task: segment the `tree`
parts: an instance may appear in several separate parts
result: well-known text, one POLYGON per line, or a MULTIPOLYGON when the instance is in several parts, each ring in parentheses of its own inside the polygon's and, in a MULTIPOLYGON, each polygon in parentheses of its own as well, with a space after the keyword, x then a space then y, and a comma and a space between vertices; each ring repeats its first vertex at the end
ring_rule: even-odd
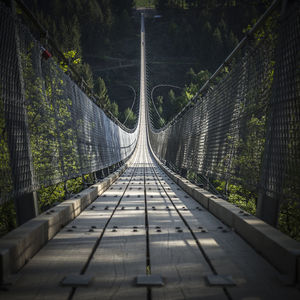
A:
POLYGON ((94 87, 93 74, 90 65, 86 63, 84 63, 80 65, 80 73, 82 76, 82 77, 86 83, 88 87, 89 87, 92 91, 94 87))
POLYGON ((110 105, 110 101, 105 83, 103 79, 104 78, 98 77, 95 83, 94 91, 97 97, 99 98, 96 100, 100 102, 96 103, 101 107, 108 108, 110 105))
POLYGON ((116 102, 112 102, 109 109, 110 109, 111 113, 117 118, 119 117, 119 111, 118 104, 116 102))
POLYGON ((126 121, 125 125, 130 128, 133 128, 136 122, 137 118, 133 111, 129 108, 127 108, 124 112, 124 118, 126 121))
POLYGON ((157 108, 157 109, 160 115, 164 114, 163 113, 163 106, 162 108, 163 104, 163 96, 159 96, 156 98, 157 108))
POLYGON ((114 13, 119 14, 125 11, 129 14, 131 14, 132 9, 135 5, 135 1, 133 0, 121 0, 123 1, 115 0, 111 0, 112 6, 112 10, 113 8, 114 13))

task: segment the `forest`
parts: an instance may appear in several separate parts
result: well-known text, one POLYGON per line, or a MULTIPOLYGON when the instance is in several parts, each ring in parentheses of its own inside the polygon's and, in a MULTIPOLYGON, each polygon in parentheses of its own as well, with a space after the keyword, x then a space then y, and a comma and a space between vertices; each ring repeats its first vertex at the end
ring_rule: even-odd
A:
POLYGON ((182 88, 186 86, 187 90, 163 88, 156 89, 153 94, 156 99, 158 108, 163 118, 159 122, 163 125, 186 104, 188 97, 199 88, 232 50, 243 36, 248 27, 253 24, 269 5, 270 1, 245 0, 239 1, 213 0, 193 1, 159 0, 151 1, 87 0, 47 1, 24 1, 52 36, 70 63, 75 65, 81 75, 103 104, 122 122, 126 121, 127 126, 132 127, 136 119, 137 106, 133 105, 135 93, 138 94, 139 86, 139 29, 140 23, 139 14, 134 8, 147 5, 152 8, 147 17, 147 46, 150 86, 153 87, 161 83, 174 85, 182 88))
POLYGON ((222 0, 208 1, 169 1, 159 0, 155 2, 159 18, 149 18, 146 26, 149 43, 147 44, 149 57, 148 61, 150 72, 151 87, 161 84, 168 84, 180 87, 175 89, 164 87, 153 90, 153 99, 162 118, 157 120, 157 127, 166 123, 180 110, 186 105, 189 100, 231 52, 248 30, 256 21, 269 5, 271 1, 226 1, 222 0))
POLYGON ((132 106, 134 99, 133 89, 137 90, 138 86, 139 26, 138 20, 132 17, 133 13, 134 1, 83 0, 53 1, 36 1, 24 1, 40 22, 53 38, 55 43, 64 54, 68 61, 79 73, 87 84, 94 92, 103 106, 109 110, 122 122, 126 121, 127 127, 133 127, 135 123, 137 105, 132 106), (133 62, 136 67, 129 71, 118 67, 124 63, 133 62))

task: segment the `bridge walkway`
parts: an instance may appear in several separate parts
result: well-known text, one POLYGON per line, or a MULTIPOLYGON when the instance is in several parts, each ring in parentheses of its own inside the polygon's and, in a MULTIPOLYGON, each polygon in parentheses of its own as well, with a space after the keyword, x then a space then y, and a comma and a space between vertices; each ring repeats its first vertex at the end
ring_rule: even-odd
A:
POLYGON ((242 238, 216 218, 187 194, 166 175, 162 171, 150 155, 146 141, 145 128, 141 134, 134 162, 113 185, 90 205, 75 219, 65 227, 39 251, 15 277, 12 285, 7 292, 0 292, 1 299, 151 299, 298 299, 299 294, 296 289, 282 285, 279 280, 277 271, 252 249, 242 238), (214 285, 209 284, 209 278, 215 274, 231 277, 233 281, 214 285), (137 276, 153 275, 151 285, 136 284, 145 278, 137 276))
POLYGON ((141 90, 139 126, 140 134, 133 162, 127 170, 99 197, 49 241, 14 277, 12 284, 7 291, 0 291, 0 299, 72 299, 76 300, 89 299, 187 299, 228 300, 232 299, 265 300, 299 299, 299 293, 295 288, 283 285, 279 278, 279 273, 244 241, 235 231, 225 225, 185 192, 162 171, 150 154, 147 141, 145 98, 145 46, 143 16, 142 14, 141 47, 141 90))

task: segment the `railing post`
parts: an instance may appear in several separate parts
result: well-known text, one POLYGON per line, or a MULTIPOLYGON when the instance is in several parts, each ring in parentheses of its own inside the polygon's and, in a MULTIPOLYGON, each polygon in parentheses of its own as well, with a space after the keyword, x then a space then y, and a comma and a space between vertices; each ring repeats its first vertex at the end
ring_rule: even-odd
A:
MULTIPOLYGON (((10 99, 6 105, 12 106, 5 111, 10 112, 13 106, 17 111, 17 114, 9 113, 6 118, 6 126, 8 133, 8 141, 10 154, 14 191, 24 191, 24 194, 14 197, 18 226, 38 215, 37 193, 34 191, 30 192, 35 186, 33 163, 30 142, 27 114, 25 100, 24 84, 19 45, 20 45, 18 31, 16 23, 14 23, 14 48, 16 59, 16 81, 15 83, 18 87, 18 91, 20 94, 19 99, 10 99), (23 149, 19 150, 20 136, 23 140, 23 143, 28 147, 24 151, 23 149), (16 122, 12 122, 15 117, 19 118, 17 127, 16 122), (26 157, 22 156, 26 153, 26 157), (23 161, 27 161, 25 165, 23 161)), ((14 0, 11 0, 10 4, 15 21, 16 19, 16 9, 14 0)))
POLYGON ((292 93, 294 84, 290 78, 294 78, 292 74, 296 74, 297 66, 296 57, 294 57, 290 48, 291 37, 286 23, 284 18, 287 11, 292 9, 288 6, 292 1, 283 0, 281 10, 281 19, 275 52, 275 63, 274 76, 270 101, 267 118, 266 136, 259 190, 256 215, 263 220, 273 226, 277 226, 281 203, 285 200, 283 198, 285 179, 285 174, 287 166, 287 162, 289 155, 289 142, 291 131, 290 126, 291 118, 290 113, 287 108, 286 103, 293 97, 292 93))

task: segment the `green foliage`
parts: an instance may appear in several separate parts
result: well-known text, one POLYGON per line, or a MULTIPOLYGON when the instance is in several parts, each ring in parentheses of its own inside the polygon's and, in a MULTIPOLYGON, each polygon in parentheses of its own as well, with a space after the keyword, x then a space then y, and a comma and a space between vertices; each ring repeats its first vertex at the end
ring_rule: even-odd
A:
POLYGON ((119 117, 119 113, 118 104, 116 102, 112 102, 110 106, 110 109, 109 109, 113 115, 117 118, 119 117))
POLYGON ((5 199, 12 189, 12 177, 10 163, 10 157, 8 145, 7 134, 5 116, 4 103, 1 97, 0 99, 0 163, 0 174, 1 174, 0 178, 1 182, 0 199, 5 199))
MULTIPOLYGON (((54 1, 46 2, 39 0, 34 3, 27 3, 28 7, 33 7, 40 21, 53 37, 69 64, 71 64, 83 78, 90 89, 95 88, 96 93, 100 99, 98 104, 102 104, 104 108, 110 109, 111 104, 108 95, 105 83, 111 79, 102 78, 103 82, 99 82, 99 77, 93 73, 87 61, 91 57, 100 57, 103 55, 116 55, 112 49, 120 48, 120 40, 124 39, 134 31, 132 24, 131 13, 134 4, 134 0, 126 0, 122 1, 114 0, 110 1, 104 0, 67 0, 62 3, 61 1, 54 1), (93 77, 97 78, 95 83, 93 77), (116 45, 112 44, 117 41, 116 45)), ((69 71, 66 62, 59 62, 64 72, 69 71)), ((117 116, 116 104, 112 104, 112 108, 117 116)), ((89 63, 94 64, 94 60, 90 59, 89 63)))
POLYGON ((164 126, 166 123, 166 121, 162 118, 160 118, 158 124, 158 125, 160 128, 164 126))
POLYGON ((210 73, 206 70, 202 70, 197 73, 191 68, 187 74, 192 82, 188 85, 187 85, 182 89, 180 95, 177 88, 175 94, 175 90, 171 89, 168 92, 166 101, 164 101, 164 97, 162 95, 158 95, 155 100, 155 104, 156 108, 162 119, 158 121, 158 126, 162 127, 165 123, 169 121, 182 109, 189 103, 200 88, 210 77, 210 73))
POLYGON ((151 64, 151 72, 156 76, 152 76, 153 86, 165 82, 168 78, 168 83, 177 85, 186 86, 180 100, 171 102, 168 98, 167 93, 162 90, 160 96, 164 97, 165 101, 163 107, 162 117, 168 122, 183 106, 178 102, 186 103, 206 81, 209 77, 207 75, 215 71, 216 69, 230 53, 244 35, 242 31, 252 19, 257 18, 265 11, 267 5, 261 1, 250 1, 194 0, 156 0, 155 4, 161 17, 156 19, 150 19, 146 25, 148 38, 151 42, 151 48, 153 64, 151 64), (193 66, 193 70, 189 72, 190 66, 193 66), (175 108, 172 106, 175 102, 175 108))
POLYGON ((104 81, 103 78, 99 77, 98 77, 95 83, 94 91, 96 96, 98 96, 97 103, 100 107, 103 107, 108 109, 110 106, 110 102, 106 86, 104 81))
MULTIPOLYGON (((65 200, 70 194, 75 194, 80 192, 83 188, 83 180, 82 176, 77 178, 68 180, 66 182, 62 182, 57 184, 53 186, 49 186, 45 187, 43 186, 39 189, 38 194, 39 205, 40 211, 44 211, 48 209, 54 205, 65 200), (68 192, 69 194, 66 193, 68 192)), ((85 175, 86 179, 90 176, 89 175, 85 175)))
POLYGON ((185 91, 193 95, 195 95, 199 89, 203 86, 210 77, 211 75, 209 71, 207 70, 201 70, 197 73, 196 74, 192 67, 187 73, 188 77, 190 81, 190 84, 185 87, 185 91))
POLYGON ((254 187, 258 186, 258 182, 260 173, 262 158, 265 142, 265 114, 260 118, 256 117, 252 115, 252 116, 247 123, 245 132, 237 144, 237 148, 236 155, 232 158, 233 162, 232 167, 239 170, 238 175, 245 185, 249 184, 254 187))
POLYGON ((157 110, 160 115, 162 115, 163 111, 163 96, 158 96, 156 99, 156 104, 157 110))
POLYGON ((1 205, 0 206, 0 237, 12 230, 16 227, 16 214, 14 205, 13 201, 9 201, 1 205))
POLYGON ((82 77, 86 83, 88 87, 89 87, 92 91, 94 87, 93 74, 90 65, 86 63, 82 63, 84 64, 79 65, 79 69, 82 77))
POLYGON ((130 108, 127 108, 124 112, 124 117, 125 121, 127 118, 126 124, 129 128, 133 128, 134 127, 136 123, 137 117, 134 113, 130 108))
POLYGON ((153 0, 135 0, 134 3, 135 1, 135 5, 137 8, 142 7, 147 7, 154 8, 155 6, 155 2, 157 1, 153 0))
POLYGON ((227 196, 229 202, 237 206, 243 210, 253 215, 255 215, 256 211, 256 203, 257 199, 256 195, 251 192, 243 187, 242 185, 234 184, 229 184, 229 185, 224 181, 218 180, 214 180, 214 184, 216 187, 217 191, 227 196))
MULTIPOLYGON (((71 71, 64 61, 58 61, 60 69, 50 63, 49 75, 42 78, 37 77, 35 70, 37 66, 33 58, 40 50, 39 44, 29 43, 22 48, 21 59, 25 89, 25 102, 28 119, 30 138, 30 143, 35 173, 42 177, 45 185, 39 186, 38 194, 40 210, 44 210, 65 199, 70 194, 78 193, 83 187, 83 179, 80 177, 48 187, 47 182, 57 182, 71 173, 79 175, 80 166, 78 149, 74 146, 77 142, 76 126, 66 130, 70 122, 76 122, 77 127, 82 126, 82 120, 78 119, 74 120, 72 109, 72 101, 65 92, 67 83, 57 73, 71 71)), ((65 57, 68 64, 73 66, 92 90, 95 84, 95 91, 99 97, 99 101, 117 117, 119 116, 118 106, 116 102, 110 103, 104 79, 97 76, 96 83, 90 66, 86 61, 86 54, 95 54, 99 56, 105 52, 112 54, 111 34, 116 34, 116 39, 125 34, 132 34, 133 29, 131 16, 132 0, 117 1, 96 0, 39 1, 27 1, 27 5, 33 10, 41 23, 47 29, 65 57)), ((12 189, 12 183, 9 152, 7 138, 4 103, 0 97, 0 168, 1 180, 5 180, 5 184, 1 184, 0 198, 6 200, 12 189)), ((14 205, 12 200, 0 205, 0 236, 16 226, 14 205)), ((135 122, 136 116, 130 111, 129 122, 135 122)), ((42 38, 41 43, 48 49, 47 38, 42 38)), ((91 176, 86 174, 86 180, 91 182, 91 176)))
POLYGON ((197 175, 194 171, 188 170, 187 175, 187 179, 192 182, 197 182, 197 175))
POLYGON ((295 240, 300 241, 300 209, 299 202, 297 201, 290 201, 283 203, 280 208, 280 211, 278 223, 278 228, 284 233, 290 236, 295 239, 295 240))
POLYGON ((77 65, 80 64, 82 59, 81 59, 81 57, 79 57, 78 53, 76 52, 76 50, 70 50, 63 53, 64 54, 64 56, 68 62, 68 65, 64 61, 62 61, 59 63, 61 69, 65 72, 67 72, 69 69, 68 65, 77 65))

